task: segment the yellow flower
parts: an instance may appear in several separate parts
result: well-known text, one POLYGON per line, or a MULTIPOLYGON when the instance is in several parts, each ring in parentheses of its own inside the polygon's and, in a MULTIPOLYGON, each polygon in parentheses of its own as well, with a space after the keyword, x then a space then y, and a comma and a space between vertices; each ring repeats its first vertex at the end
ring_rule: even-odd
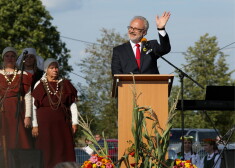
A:
POLYGON ((102 159, 101 161, 102 163, 106 163, 107 162, 106 159, 102 159))
POLYGON ((85 161, 84 162, 82 166, 80 167, 85 168, 106 168, 107 163, 108 164, 111 164, 111 167, 109 168, 113 168, 114 166, 112 161, 109 157, 105 156, 107 157, 103 156, 98 156, 97 154, 93 154, 95 155, 92 155, 92 157, 96 157, 96 160, 92 161, 91 158, 89 160, 85 161))

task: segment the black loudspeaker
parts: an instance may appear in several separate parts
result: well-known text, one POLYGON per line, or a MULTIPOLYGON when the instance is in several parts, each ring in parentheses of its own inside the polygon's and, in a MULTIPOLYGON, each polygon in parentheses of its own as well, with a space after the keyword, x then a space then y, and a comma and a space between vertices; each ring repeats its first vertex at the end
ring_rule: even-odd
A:
POLYGON ((0 168, 4 168, 4 159, 3 152, 2 148, 0 148, 0 168))
POLYGON ((224 150, 222 156, 221 164, 221 168, 235 168, 235 149, 226 149, 228 150, 224 150))
POLYGON ((9 163, 9 168, 43 168, 43 164, 42 153, 40 150, 32 149, 12 149, 8 151, 8 156, 9 160, 8 165, 9 163))

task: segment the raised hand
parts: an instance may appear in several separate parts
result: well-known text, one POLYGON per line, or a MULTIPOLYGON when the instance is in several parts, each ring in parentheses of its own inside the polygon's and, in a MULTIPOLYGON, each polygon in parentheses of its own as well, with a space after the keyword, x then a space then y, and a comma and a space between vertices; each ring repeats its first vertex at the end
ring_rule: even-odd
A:
POLYGON ((165 26, 167 22, 170 17, 171 13, 170 15, 170 12, 165 12, 162 14, 163 15, 159 17, 157 14, 156 19, 157 28, 162 29, 160 28, 165 28, 165 26))

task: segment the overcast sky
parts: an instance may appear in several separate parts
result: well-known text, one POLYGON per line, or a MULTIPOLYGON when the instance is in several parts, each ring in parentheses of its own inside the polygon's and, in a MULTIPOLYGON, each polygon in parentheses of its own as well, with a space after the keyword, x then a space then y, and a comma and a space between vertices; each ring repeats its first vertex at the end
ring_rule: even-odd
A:
MULTIPOLYGON (((189 46, 194 46, 194 43, 199 40, 199 38, 207 33, 211 36, 215 36, 217 37, 219 48, 232 44, 221 51, 228 55, 227 61, 230 67, 230 70, 235 69, 235 0, 151 0, 68 0, 41 0, 54 19, 52 20, 53 25, 57 26, 58 30, 62 36, 95 43, 97 39, 101 37, 101 28, 112 29, 124 35, 127 31, 127 27, 132 17, 138 15, 146 17, 150 23, 150 27, 146 38, 150 40, 154 39, 158 39, 158 35, 155 22, 156 15, 160 15, 165 11, 170 11, 172 15, 166 26, 166 30, 170 38, 172 48, 171 52, 164 57, 180 68, 182 64, 185 64, 185 59, 181 52, 185 52, 189 46)), ((84 51, 86 44, 81 42, 70 40, 62 37, 62 41, 66 43, 67 48, 71 50, 71 54, 72 58, 68 61, 74 67, 74 72, 82 76, 78 67, 74 64, 79 62, 85 56, 84 51)), ((161 74, 168 74, 173 72, 174 68, 161 60, 159 60, 159 69, 161 74)), ((83 79, 72 74, 69 74, 74 84, 83 79)), ((174 84, 179 84, 177 79, 175 79, 174 84)), ((235 79, 235 74, 233 74, 233 79, 235 79)))

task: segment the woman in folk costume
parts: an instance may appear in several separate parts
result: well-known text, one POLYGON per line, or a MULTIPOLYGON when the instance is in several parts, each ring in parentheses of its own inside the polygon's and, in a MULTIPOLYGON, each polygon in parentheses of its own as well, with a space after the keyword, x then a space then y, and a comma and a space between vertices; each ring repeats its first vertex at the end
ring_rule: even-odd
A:
POLYGON ((32 74, 32 82, 31 89, 33 89, 36 82, 41 79, 42 76, 44 71, 43 70, 43 66, 44 60, 41 56, 37 55, 36 50, 33 48, 25 48, 17 60, 17 65, 20 67, 22 63, 23 58, 24 60, 24 70, 27 72, 32 74), (27 53, 25 57, 24 59, 24 53, 27 53))
POLYGON ((45 73, 40 81, 37 82, 32 93, 33 99, 33 120, 32 118, 33 128, 32 133, 36 138, 36 148, 43 151, 44 164, 44 168, 53 168, 57 164, 61 162, 75 162, 75 156, 73 136, 77 129, 78 119, 78 114, 77 107, 75 103, 77 99, 77 91, 74 87, 69 80, 59 78, 59 66, 57 61, 52 58, 48 58, 44 63, 44 69, 45 73))
POLYGON ((4 148, 4 146, 8 149, 20 148, 26 149, 31 148, 31 143, 29 140, 26 128, 30 128, 31 124, 31 89, 30 89, 32 77, 31 75, 25 72, 21 73, 21 71, 17 69, 16 65, 17 53, 14 47, 6 47, 2 53, 3 63, 3 67, 0 71, 0 134, 1 136, 0 143, 4 148), (19 108, 19 114, 18 119, 16 118, 17 106, 19 100, 18 95, 19 93, 22 99, 20 110, 19 108), (17 126, 18 128, 18 138, 16 138, 17 126), (21 92, 20 90, 20 86, 22 86, 21 92), (21 79, 21 74, 23 75, 21 79), (22 78, 22 83, 20 83, 22 78))
MULTIPOLYGON (((199 155, 194 152, 193 151, 192 147, 193 141, 193 137, 191 136, 184 136, 184 156, 184 160, 190 160, 192 164, 196 165, 196 166, 200 164, 200 159, 199 155)), ((182 153, 180 152, 178 153, 177 154, 176 158, 181 159, 183 158, 182 155, 182 153)), ((182 136, 180 139, 182 140, 182 136)))

